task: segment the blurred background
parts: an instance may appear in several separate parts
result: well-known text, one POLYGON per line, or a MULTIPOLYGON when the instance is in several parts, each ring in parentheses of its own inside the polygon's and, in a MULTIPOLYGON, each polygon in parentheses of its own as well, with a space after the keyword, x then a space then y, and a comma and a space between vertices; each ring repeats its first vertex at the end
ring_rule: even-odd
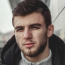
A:
MULTIPOLYGON (((22 1, 23 0, 0 0, 0 52, 1 50, 6 43, 12 36, 13 34, 14 36, 14 31, 13 33, 14 29, 12 25, 12 11, 16 6, 18 3, 22 1)), ((56 34, 58 36, 65 42, 65 0, 42 0, 49 8, 51 12, 52 18, 52 23, 54 26, 54 34, 56 34)), ((33 0, 31 0, 31 1, 32 1, 33 0)))

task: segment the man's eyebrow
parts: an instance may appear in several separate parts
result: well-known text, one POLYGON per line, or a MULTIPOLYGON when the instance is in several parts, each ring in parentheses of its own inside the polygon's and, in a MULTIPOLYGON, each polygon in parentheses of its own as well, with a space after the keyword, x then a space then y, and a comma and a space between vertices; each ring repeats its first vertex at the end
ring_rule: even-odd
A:
POLYGON ((31 26, 41 26, 41 24, 39 23, 35 23, 33 24, 29 25, 31 26))
POLYGON ((22 26, 16 26, 15 29, 22 28, 24 27, 22 26))
MULTIPOLYGON (((35 24, 31 24, 30 27, 35 26, 41 26, 41 24, 39 23, 33 23, 35 24)), ((22 28, 25 26, 16 26, 15 29, 22 28)))

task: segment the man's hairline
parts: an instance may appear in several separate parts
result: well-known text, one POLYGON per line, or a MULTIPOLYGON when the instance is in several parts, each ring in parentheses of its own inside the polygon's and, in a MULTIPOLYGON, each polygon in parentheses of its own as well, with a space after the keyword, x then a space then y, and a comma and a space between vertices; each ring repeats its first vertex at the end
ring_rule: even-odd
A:
MULTIPOLYGON (((17 16, 26 16, 33 13, 40 13, 43 17, 44 18, 44 22, 45 22, 45 18, 44 15, 41 14, 41 12, 39 12, 35 11, 35 12, 30 13, 26 15, 16 15, 14 16, 13 14, 12 20, 12 24, 14 28, 14 18, 17 16)), ((46 26, 46 23, 45 24, 46 26)))

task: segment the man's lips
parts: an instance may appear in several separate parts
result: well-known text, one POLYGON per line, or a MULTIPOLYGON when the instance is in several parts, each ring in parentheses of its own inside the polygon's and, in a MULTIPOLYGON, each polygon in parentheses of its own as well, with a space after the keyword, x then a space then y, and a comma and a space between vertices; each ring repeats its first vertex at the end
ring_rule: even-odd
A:
POLYGON ((34 43, 25 43, 25 47, 29 48, 34 46, 34 43))

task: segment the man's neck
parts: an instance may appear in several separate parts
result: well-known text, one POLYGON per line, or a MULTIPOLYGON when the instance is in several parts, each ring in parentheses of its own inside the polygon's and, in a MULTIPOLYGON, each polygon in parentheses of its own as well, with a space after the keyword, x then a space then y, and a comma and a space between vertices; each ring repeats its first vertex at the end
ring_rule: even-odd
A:
POLYGON ((28 61, 33 62, 38 62, 48 57, 49 55, 49 49, 48 44, 47 44, 43 52, 36 56, 37 57, 32 57, 24 56, 28 61))

